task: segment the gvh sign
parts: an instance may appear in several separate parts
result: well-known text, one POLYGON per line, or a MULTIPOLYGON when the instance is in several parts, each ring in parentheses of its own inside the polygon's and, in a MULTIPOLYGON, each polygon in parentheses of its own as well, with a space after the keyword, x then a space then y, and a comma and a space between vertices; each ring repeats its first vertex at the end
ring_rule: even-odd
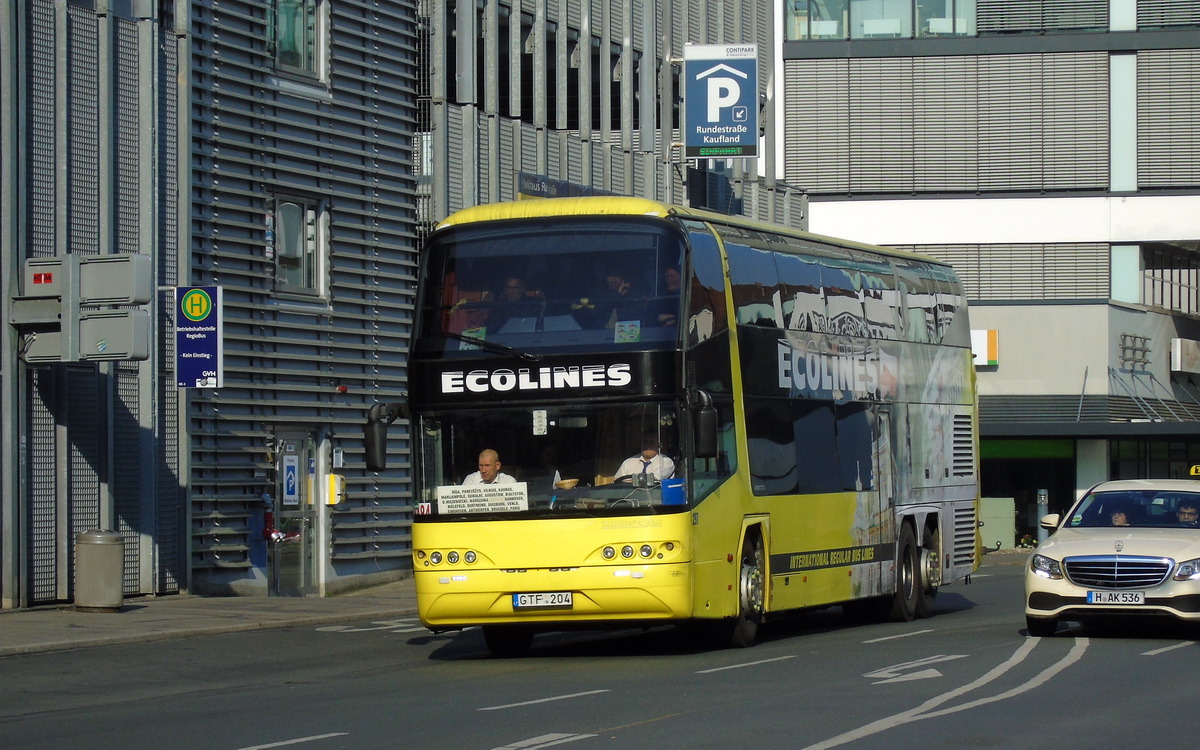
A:
POLYGON ((175 288, 176 360, 177 388, 220 388, 223 384, 222 313, 222 291, 219 286, 175 288))
POLYGON ((684 158, 737 158, 758 156, 758 126, 757 44, 740 45, 686 45, 684 51, 685 105, 684 158))

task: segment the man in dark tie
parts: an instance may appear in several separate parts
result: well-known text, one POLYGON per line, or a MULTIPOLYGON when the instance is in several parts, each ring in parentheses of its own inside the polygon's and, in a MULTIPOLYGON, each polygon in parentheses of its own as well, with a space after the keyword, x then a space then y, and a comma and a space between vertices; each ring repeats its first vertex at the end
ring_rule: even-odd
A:
POLYGON ((641 452, 624 460, 616 472, 617 481, 631 482, 644 486, 672 477, 675 469, 672 459, 659 453, 660 446, 657 436, 652 430, 643 435, 641 452))

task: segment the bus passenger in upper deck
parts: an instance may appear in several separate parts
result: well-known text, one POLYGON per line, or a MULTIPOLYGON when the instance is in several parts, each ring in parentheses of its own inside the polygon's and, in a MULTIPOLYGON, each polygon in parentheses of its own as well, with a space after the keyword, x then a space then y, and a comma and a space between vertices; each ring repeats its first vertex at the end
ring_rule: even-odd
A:
POLYGON ((631 320, 641 321, 645 306, 645 294, 625 271, 611 267, 604 272, 604 282, 594 294, 595 314, 591 327, 613 329, 617 322, 631 320))
POLYGON ((494 332, 503 330, 505 324, 511 320, 519 318, 530 320, 531 327, 526 330, 532 330, 532 324, 540 313, 539 294, 528 292, 524 280, 517 276, 509 276, 504 279, 499 298, 492 311, 488 323, 489 330, 494 332))
POLYGON ((467 476, 461 484, 465 485, 492 484, 503 484, 515 482, 515 478, 500 471, 502 466, 497 452, 492 449, 485 449, 478 456, 478 471, 467 476))
POLYGON ((657 298, 648 307, 646 318, 646 325, 673 327, 677 325, 678 308, 680 304, 679 297, 681 286, 681 277, 678 268, 672 266, 665 269, 661 277, 663 290, 657 298))

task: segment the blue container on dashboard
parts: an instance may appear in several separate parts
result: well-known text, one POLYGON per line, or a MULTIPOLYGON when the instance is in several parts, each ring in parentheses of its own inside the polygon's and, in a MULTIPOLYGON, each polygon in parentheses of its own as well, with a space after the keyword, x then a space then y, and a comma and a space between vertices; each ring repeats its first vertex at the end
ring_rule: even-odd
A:
POLYGON ((684 489, 684 482, 682 478, 669 478, 662 481, 661 492, 662 490, 662 503, 665 505, 686 505, 686 500, 684 489))

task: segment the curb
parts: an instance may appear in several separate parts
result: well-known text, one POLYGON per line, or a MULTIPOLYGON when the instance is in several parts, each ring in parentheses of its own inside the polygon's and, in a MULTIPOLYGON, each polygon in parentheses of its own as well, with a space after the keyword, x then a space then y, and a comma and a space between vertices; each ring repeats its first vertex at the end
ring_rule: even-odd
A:
MULTIPOLYGON (((108 646, 149 642, 242 632, 307 627, 346 622, 347 612, 322 615, 310 615, 284 620, 265 620, 208 626, 161 630, 144 633, 96 636, 78 640, 62 640, 7 646, 0 646, 0 657, 38 653, 61 652, 108 646)), ((373 618, 383 618, 416 615, 415 606, 396 609, 384 609, 368 612, 354 613, 352 617, 373 618)))

